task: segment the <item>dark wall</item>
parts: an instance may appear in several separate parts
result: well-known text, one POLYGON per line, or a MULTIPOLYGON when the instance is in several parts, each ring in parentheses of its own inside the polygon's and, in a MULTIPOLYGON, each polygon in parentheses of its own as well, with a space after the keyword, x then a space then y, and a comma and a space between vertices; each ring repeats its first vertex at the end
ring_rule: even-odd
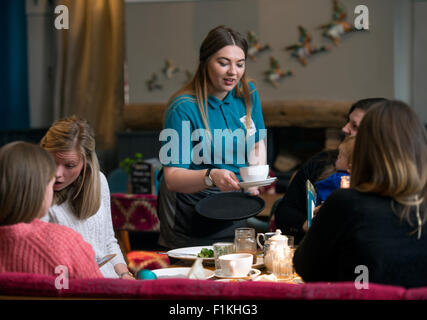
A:
POLYGON ((1 130, 0 133, 0 146, 2 146, 10 142, 17 141, 24 141, 38 144, 43 136, 44 136, 48 129, 47 128, 43 128, 41 129, 34 129, 12 130, 1 130))

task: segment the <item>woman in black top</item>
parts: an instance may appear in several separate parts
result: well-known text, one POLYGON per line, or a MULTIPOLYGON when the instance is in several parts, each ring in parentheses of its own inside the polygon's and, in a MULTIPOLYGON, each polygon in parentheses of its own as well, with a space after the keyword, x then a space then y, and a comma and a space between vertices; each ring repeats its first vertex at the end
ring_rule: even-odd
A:
MULTIPOLYGON (((284 234, 295 236, 294 243, 298 244, 305 235, 303 227, 307 219, 306 181, 309 180, 314 184, 322 176, 327 176, 332 173, 336 159, 338 154, 338 150, 330 150, 320 152, 312 157, 299 168, 294 178, 291 182, 283 198, 278 203, 275 212, 275 223, 278 229, 281 229, 284 234)), ((361 121, 368 110, 376 103, 386 101, 384 98, 368 98, 357 101, 353 104, 349 110, 347 122, 342 129, 343 133, 348 136, 355 136, 361 121)))
POLYGON ((306 181, 309 180, 313 183, 318 180, 324 171, 329 169, 331 173, 338 154, 338 150, 329 150, 317 153, 301 166, 290 183, 285 195, 280 200, 277 205, 275 212, 275 223, 277 228, 281 230, 284 234, 294 236, 294 243, 297 245, 305 235, 305 232, 302 227, 307 219, 307 204, 306 181))
POLYGON ((356 140, 351 177, 351 188, 337 190, 327 199, 312 222, 311 227, 297 249, 294 256, 294 265, 297 273, 306 281, 356 281, 362 271, 369 282, 410 287, 427 286, 427 229, 425 225, 427 214, 425 207, 427 196, 427 135, 424 127, 412 109, 404 103, 396 101, 386 101, 375 106, 367 112, 361 123, 356 140))

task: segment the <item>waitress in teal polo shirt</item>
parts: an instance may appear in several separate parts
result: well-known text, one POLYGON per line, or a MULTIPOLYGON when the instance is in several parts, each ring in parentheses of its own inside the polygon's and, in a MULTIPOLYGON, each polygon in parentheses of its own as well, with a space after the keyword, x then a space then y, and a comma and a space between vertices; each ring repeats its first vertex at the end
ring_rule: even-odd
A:
MULTIPOLYGON (((252 164, 266 164, 265 138, 266 134, 259 97, 254 85, 248 82, 245 72, 248 46, 246 40, 237 32, 222 25, 210 31, 200 47, 199 66, 192 80, 171 97, 165 118, 164 127, 160 135, 162 146, 159 157, 164 167, 164 174, 160 183, 158 205, 158 212, 161 226, 159 244, 170 249, 191 246, 210 245, 217 241, 233 241, 235 228, 246 226, 246 220, 234 221, 221 221, 205 218, 196 213, 195 206, 200 200, 210 195, 221 192, 240 191, 240 177, 239 168, 252 164)), ((252 195, 256 195, 260 192, 255 188, 249 190, 252 195)))

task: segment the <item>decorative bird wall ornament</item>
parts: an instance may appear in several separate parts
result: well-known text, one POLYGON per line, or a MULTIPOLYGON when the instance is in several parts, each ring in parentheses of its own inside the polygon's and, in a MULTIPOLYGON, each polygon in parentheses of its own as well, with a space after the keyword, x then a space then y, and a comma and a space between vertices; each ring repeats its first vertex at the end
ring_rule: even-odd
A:
POLYGON ((257 55, 264 51, 272 49, 270 44, 266 44, 262 46, 261 45, 258 40, 256 35, 253 31, 249 31, 248 34, 248 55, 251 60, 256 61, 257 55))
POLYGON ((331 47, 327 46, 323 46, 315 47, 311 45, 311 40, 312 40, 311 36, 304 27, 298 25, 299 35, 299 42, 293 45, 285 47, 285 51, 286 50, 292 51, 291 55, 299 60, 302 65, 307 65, 307 59, 313 55, 322 52, 329 51, 331 47))
POLYGON ((165 75, 167 79, 171 79, 174 73, 175 73, 179 72, 179 68, 174 66, 171 60, 170 59, 166 59, 164 69, 163 67, 162 71, 165 75))
POLYGON ((283 72, 280 68, 280 66, 277 60, 272 56, 270 56, 270 69, 264 72, 265 76, 265 81, 271 84, 276 88, 277 88, 280 80, 286 77, 293 75, 293 74, 292 70, 288 70, 287 72, 283 72))
POLYGON ((163 89, 163 86, 158 83, 158 77, 156 73, 153 73, 151 78, 145 82, 149 91, 159 90, 163 89))
POLYGON ((337 0, 333 0, 333 8, 332 21, 329 23, 318 27, 323 30, 322 35, 332 40, 337 47, 340 44, 341 38, 344 35, 351 32, 358 31, 354 26, 349 23, 345 21, 347 16, 346 10, 342 4, 337 0))

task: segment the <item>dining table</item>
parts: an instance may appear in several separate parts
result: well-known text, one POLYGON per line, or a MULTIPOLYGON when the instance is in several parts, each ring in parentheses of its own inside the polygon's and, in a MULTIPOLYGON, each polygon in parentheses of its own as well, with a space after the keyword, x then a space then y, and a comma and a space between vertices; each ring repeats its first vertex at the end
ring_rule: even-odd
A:
MULTIPOLYGON (((281 283, 302 284, 303 281, 299 275, 295 271, 291 274, 285 277, 275 277, 265 266, 263 262, 263 257, 262 252, 259 252, 257 256, 257 262, 254 266, 255 269, 260 271, 260 272, 251 276, 243 278, 234 277, 217 277, 216 274, 212 277, 208 277, 210 278, 205 281, 228 281, 232 282, 251 281, 264 281, 281 283)), ((195 263, 195 259, 186 258, 184 259, 169 257, 169 265, 155 270, 153 271, 163 270, 158 272, 161 273, 166 273, 168 272, 162 269, 181 268, 190 268, 195 263)), ((214 260, 203 259, 203 268, 210 271, 215 272, 215 265, 214 260)), ((155 254, 167 256, 167 251, 160 251, 155 254)))

